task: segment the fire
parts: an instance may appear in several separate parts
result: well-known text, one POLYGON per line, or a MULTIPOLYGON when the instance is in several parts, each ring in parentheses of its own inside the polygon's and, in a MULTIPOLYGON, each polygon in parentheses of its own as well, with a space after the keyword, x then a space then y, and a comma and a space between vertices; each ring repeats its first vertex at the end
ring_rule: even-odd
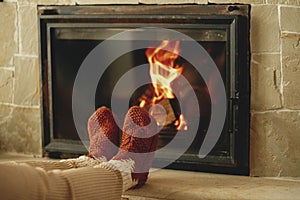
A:
MULTIPOLYGON (((152 99, 150 103, 155 104, 163 99, 171 99, 175 98, 172 88, 172 82, 182 74, 183 70, 183 66, 177 65, 175 62, 178 57, 179 57, 180 49, 179 47, 180 43, 179 41, 175 41, 163 40, 159 46, 155 48, 150 47, 146 50, 146 54, 148 61, 150 65, 150 75, 153 87, 154 87, 154 94, 152 99)), ((177 128, 177 130, 187 130, 187 124, 185 120, 183 115, 181 114, 178 120, 176 120, 174 124, 177 128)), ((140 107, 144 107, 146 104, 146 100, 141 100, 140 107)))
POLYGON ((180 113, 179 119, 175 121, 174 125, 177 127, 177 130, 187 130, 187 124, 186 120, 185 120, 183 115, 181 114, 180 113))
POLYGON ((163 98, 173 99, 174 95, 171 87, 171 83, 183 72, 183 66, 175 65, 175 61, 179 56, 179 41, 171 41, 165 40, 156 48, 147 48, 146 54, 148 61, 150 65, 150 75, 155 92, 155 96, 154 103, 159 100, 163 98), (162 48, 169 49, 167 51, 162 48))

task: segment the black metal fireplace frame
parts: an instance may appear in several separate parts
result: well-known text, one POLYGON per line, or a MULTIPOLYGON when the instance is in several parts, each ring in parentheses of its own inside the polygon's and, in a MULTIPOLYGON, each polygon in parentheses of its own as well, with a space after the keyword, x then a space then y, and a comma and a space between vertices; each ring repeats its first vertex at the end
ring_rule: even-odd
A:
POLYGON ((228 107, 229 113, 226 119, 230 125, 228 130, 234 146, 232 150, 232 155, 223 160, 213 163, 208 160, 219 158, 208 157, 201 163, 191 160, 183 164, 180 159, 169 166, 171 168, 201 171, 247 175, 249 174, 249 112, 250 108, 249 99, 250 94, 249 77, 249 59, 250 55, 249 46, 249 14, 250 6, 246 5, 170 5, 166 6, 158 5, 116 5, 114 6, 42 6, 38 7, 40 26, 40 38, 41 44, 40 48, 41 58, 41 85, 42 91, 41 95, 42 103, 42 131, 44 152, 53 157, 57 157, 72 156, 86 153, 86 149, 80 141, 74 140, 56 139, 53 132, 52 93, 51 48, 50 29, 58 27, 80 27, 84 24, 89 27, 94 26, 104 26, 139 27, 148 23, 154 24, 160 27, 168 28, 175 24, 196 24, 200 22, 209 26, 209 24, 222 22, 230 34, 228 36, 231 42, 230 47, 231 54, 229 55, 230 65, 226 73, 235 74, 226 81, 228 100, 228 107))

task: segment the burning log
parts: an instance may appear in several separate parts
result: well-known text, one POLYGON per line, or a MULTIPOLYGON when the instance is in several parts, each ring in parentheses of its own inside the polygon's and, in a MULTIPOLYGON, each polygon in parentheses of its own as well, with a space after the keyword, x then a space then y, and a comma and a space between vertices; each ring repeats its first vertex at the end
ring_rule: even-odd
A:
MULTIPOLYGON (((152 90, 148 90, 141 96, 140 101, 140 107, 151 107, 151 105, 157 105, 152 107, 150 114, 156 119, 158 126, 167 126, 172 124, 176 126, 178 130, 187 130, 187 123, 184 117, 181 113, 175 111, 172 105, 171 101, 175 98, 172 87, 172 82, 178 78, 182 74, 183 70, 183 66, 177 65, 176 66, 175 61, 179 56, 180 49, 179 48, 179 41, 172 41, 164 40, 159 46, 155 48, 151 47, 146 50, 146 55, 148 59, 150 66, 150 75, 152 82, 152 90)), ((180 111, 180 108, 176 110, 180 111)))

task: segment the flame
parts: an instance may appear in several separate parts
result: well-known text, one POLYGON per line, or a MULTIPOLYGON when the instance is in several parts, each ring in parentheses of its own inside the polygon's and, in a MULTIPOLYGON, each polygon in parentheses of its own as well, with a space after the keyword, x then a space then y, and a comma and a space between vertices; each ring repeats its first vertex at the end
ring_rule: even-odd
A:
POLYGON ((173 41, 163 40, 161 44, 156 48, 148 48, 146 51, 146 55, 148 59, 150 66, 150 75, 154 89, 155 93, 155 97, 153 100, 154 103, 162 99, 162 98, 166 98, 173 99, 174 95, 171 87, 171 83, 183 72, 183 66, 175 65, 175 61, 179 56, 179 41, 173 41), (163 49, 169 50, 167 51, 163 49))
POLYGON ((175 121, 174 125, 175 125, 177 130, 188 130, 188 129, 187 123, 183 115, 181 114, 180 113, 179 119, 175 121))
POLYGON ((146 103, 146 100, 142 99, 139 106, 142 108, 145 107, 146 103))
MULTIPOLYGON (((150 75, 153 87, 154 87, 154 95, 152 99, 151 98, 151 103, 154 104, 165 98, 167 99, 171 99, 175 98, 172 88, 172 82, 182 74, 183 70, 183 66, 175 64, 176 59, 179 57, 180 50, 179 46, 181 42, 177 41, 163 40, 159 46, 155 48, 154 47, 150 47, 146 50, 146 54, 148 61, 150 65, 150 75)), ((176 120, 174 124, 177 128, 177 130, 187 130, 187 124, 185 120, 183 115, 181 114, 178 120, 176 120)), ((144 107, 146 104, 146 100, 140 100, 140 107, 144 107)))

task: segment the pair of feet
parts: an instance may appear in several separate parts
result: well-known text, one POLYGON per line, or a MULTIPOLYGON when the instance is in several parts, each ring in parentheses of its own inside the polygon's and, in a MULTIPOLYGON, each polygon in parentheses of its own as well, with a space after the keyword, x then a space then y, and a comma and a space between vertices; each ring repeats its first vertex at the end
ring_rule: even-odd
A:
POLYGON ((126 160, 131 159, 134 163, 131 175, 133 181, 137 182, 137 187, 144 185, 147 179, 157 145, 158 139, 157 126, 153 117, 151 117, 147 111, 137 106, 131 107, 127 113, 125 118, 121 136, 120 135, 121 131, 114 119, 114 116, 111 110, 103 106, 95 111, 88 121, 88 131, 90 140, 89 157, 103 158, 104 157, 108 160, 126 160))

